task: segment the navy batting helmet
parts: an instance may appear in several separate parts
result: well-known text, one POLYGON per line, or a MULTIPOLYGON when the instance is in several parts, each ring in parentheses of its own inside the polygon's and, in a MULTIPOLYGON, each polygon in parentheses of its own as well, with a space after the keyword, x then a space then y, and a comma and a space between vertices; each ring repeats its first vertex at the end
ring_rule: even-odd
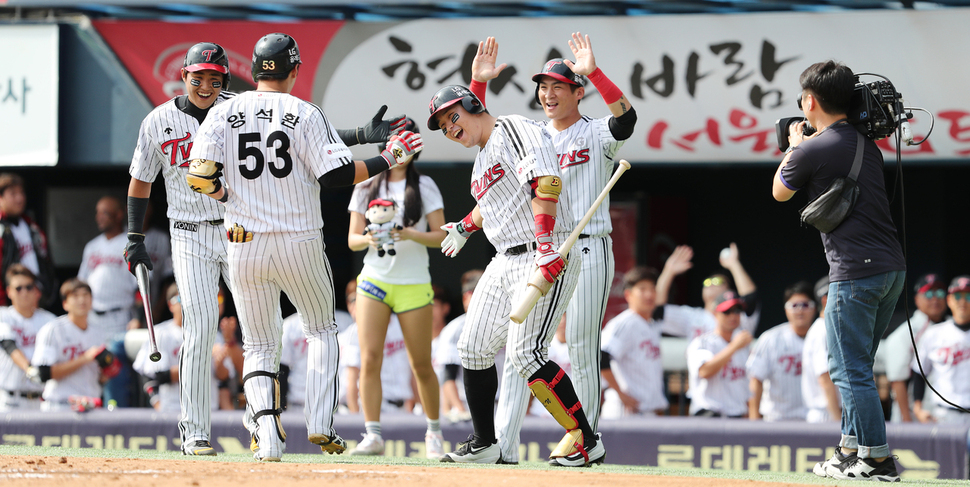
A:
POLYGON ((448 108, 456 103, 461 102, 464 109, 471 114, 477 114, 485 111, 485 107, 476 95, 471 92, 468 88, 460 85, 450 85, 442 88, 433 96, 429 104, 430 116, 428 122, 429 129, 434 130, 439 130, 440 126, 435 117, 437 113, 448 108))
POLYGON ((541 80, 543 76, 548 76, 558 81, 577 86, 585 86, 586 82, 585 77, 580 75, 576 75, 564 62, 563 58, 555 58, 546 62, 540 73, 533 75, 532 80, 537 83, 535 94, 535 102, 541 105, 538 95, 539 88, 538 84, 541 80))
POLYGON ((228 57, 226 51, 218 44, 207 42, 203 42, 194 45, 187 50, 183 63, 183 70, 190 72, 195 72, 203 70, 214 70, 225 75, 225 88, 230 82, 230 75, 228 57))
POLYGON ((300 52, 296 42, 291 36, 280 33, 272 33, 264 36, 255 44, 252 60, 252 75, 255 82, 261 79, 284 79, 297 65, 301 64, 300 52))

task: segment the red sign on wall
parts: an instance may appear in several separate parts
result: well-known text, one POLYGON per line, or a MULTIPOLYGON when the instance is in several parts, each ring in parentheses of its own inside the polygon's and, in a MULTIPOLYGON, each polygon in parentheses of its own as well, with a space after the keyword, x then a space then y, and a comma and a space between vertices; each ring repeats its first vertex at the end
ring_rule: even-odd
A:
POLYGON ((92 23, 155 106, 183 93, 184 87, 180 74, 185 53, 193 45, 200 42, 213 42, 222 46, 228 52, 232 82, 230 86, 233 91, 244 91, 255 86, 251 76, 251 63, 253 47, 262 36, 276 32, 286 33, 297 41, 303 63, 300 69, 300 80, 295 86, 292 94, 302 99, 312 101, 313 77, 330 41, 345 23, 341 21, 310 21, 295 23, 264 23, 247 21, 180 23, 157 21, 125 21, 99 20, 92 23))

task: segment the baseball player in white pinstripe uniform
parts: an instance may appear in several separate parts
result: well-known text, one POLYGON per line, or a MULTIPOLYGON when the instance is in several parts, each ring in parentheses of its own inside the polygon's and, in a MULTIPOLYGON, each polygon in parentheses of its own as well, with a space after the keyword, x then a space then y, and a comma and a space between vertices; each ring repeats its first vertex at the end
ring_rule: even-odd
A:
MULTIPOLYGON (((624 95, 596 65, 589 37, 574 33, 568 43, 577 61, 552 59, 532 78, 536 83, 535 101, 542 106, 548 119, 543 126, 553 139, 571 211, 578 218, 585 214, 607 183, 613 172, 615 155, 635 129, 636 113, 624 95), (611 116, 595 119, 582 115, 578 107, 585 94, 586 76, 593 83, 611 111, 611 116)), ((578 284, 566 313, 566 335, 573 371, 571 376, 592 428, 596 430, 600 408, 600 355, 601 331, 615 268, 610 235, 612 228, 607 197, 586 226, 576 248, 583 253, 583 263, 578 284)), ((519 433, 528 402, 527 389, 521 377, 517 379, 512 366, 506 368, 499 408, 499 436, 504 460, 513 463, 518 461, 519 433)), ((472 91, 484 101, 485 82, 496 77, 504 66, 495 67, 498 45, 491 37, 481 44, 473 68, 472 91)))
POLYGON ((230 281, 240 319, 244 345, 244 388, 247 399, 246 424, 252 436, 251 446, 258 461, 279 461, 286 446, 280 416, 278 373, 282 330, 279 299, 283 290, 299 311, 308 343, 308 363, 305 411, 309 440, 329 453, 342 453, 347 445, 331 428, 337 403, 336 379, 338 359, 332 274, 324 251, 319 188, 355 184, 408 160, 421 149, 421 135, 405 132, 392 138, 381 155, 366 161, 352 161, 351 153, 319 107, 289 94, 296 82, 301 62, 298 46, 292 36, 276 33, 263 36, 254 47, 252 72, 258 90, 244 93, 215 107, 200 127, 192 152, 187 180, 193 189, 225 203, 230 281), (225 186, 220 180, 225 167, 225 186))
POLYGON ((568 433, 552 453, 551 462, 558 465, 583 465, 604 460, 606 448, 591 428, 570 380, 556 363, 548 360, 548 346, 577 283, 583 253, 570 253, 570 266, 556 250, 576 224, 569 205, 563 197, 559 166, 551 138, 538 124, 516 115, 495 117, 487 112, 479 99, 465 87, 453 85, 440 89, 430 101, 429 129, 443 131, 446 137, 467 147, 480 147, 472 173, 471 192, 478 204, 462 221, 444 225, 448 235, 442 243, 442 252, 454 257, 472 232, 483 228, 488 240, 499 251, 488 265, 471 300, 459 345, 467 400, 475 433, 455 451, 441 458, 446 462, 496 463, 502 459, 494 428, 493 399, 499 384, 494 361, 496 352, 507 342, 506 351, 519 375, 528 379, 531 390, 568 433), (520 325, 510 321, 511 306, 519 301, 536 266, 552 287, 520 325))
POLYGON ((24 264, 14 263, 6 270, 7 296, 11 304, 0 308, 0 353, 0 412, 11 410, 40 410, 40 396, 44 385, 40 380, 39 371, 29 366, 33 355, 39 330, 45 324, 57 318, 51 313, 37 306, 42 296, 35 276, 24 264))
POLYGON ((760 336, 746 364, 752 398, 749 404, 749 418, 770 421, 792 420, 797 421, 805 420, 807 412, 801 391, 802 359, 805 337, 816 316, 812 285, 803 281, 791 286, 784 291, 786 322, 769 329, 760 336))
MULTIPOLYGON (((224 209, 214 200, 200 196, 191 190, 184 179, 189 167, 189 155, 200 125, 212 107, 236 95, 222 90, 231 81, 226 51, 215 43, 203 42, 192 46, 187 52, 183 64, 182 77, 187 94, 173 98, 153 110, 142 123, 137 144, 129 171, 132 176, 128 190, 129 242, 125 253, 131 273, 139 261, 153 268, 144 236, 133 229, 142 229, 152 183, 160 171, 165 179, 174 269, 182 300, 184 341, 180 354, 181 379, 179 383, 182 415, 179 424, 182 440, 182 452, 188 455, 216 455, 209 441, 210 430, 211 352, 219 331, 218 294, 220 275, 228 281, 227 242, 222 226, 224 209)), ((390 123, 379 121, 386 106, 369 126, 337 132, 356 143, 388 139, 390 123)))

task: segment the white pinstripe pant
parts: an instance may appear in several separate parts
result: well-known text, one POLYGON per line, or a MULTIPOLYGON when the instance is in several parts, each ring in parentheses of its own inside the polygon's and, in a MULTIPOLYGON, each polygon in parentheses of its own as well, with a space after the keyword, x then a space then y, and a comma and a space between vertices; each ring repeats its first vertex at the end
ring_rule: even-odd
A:
MULTIPOLYGON (((582 263, 577 285, 566 310, 566 339, 571 365, 570 378, 591 427, 596 430, 600 410, 601 388, 600 364, 601 352, 601 330, 615 268, 611 236, 589 237, 578 240, 572 249, 571 254, 582 254, 582 263)), ((521 427, 528 408, 530 392, 526 379, 511 371, 507 357, 496 414, 496 431, 502 450, 502 458, 506 461, 519 462, 519 444, 521 427)))
POLYGON ((173 257, 173 268, 179 290, 183 316, 183 340, 179 360, 179 385, 181 414, 179 425, 183 446, 198 440, 209 440, 211 428, 212 392, 212 348, 217 335, 219 318, 218 293, 220 275, 228 276, 229 267, 226 258, 226 234, 222 226, 199 222, 196 232, 176 228, 170 221, 171 244, 173 257))
MULTIPOLYGON (((322 231, 275 233, 256 233, 250 243, 228 243, 228 253, 234 292, 244 343, 244 376, 254 371, 278 372, 282 342, 282 323, 279 299, 282 290, 298 310, 308 345, 305 415, 308 433, 332 436, 333 414, 337 406, 337 370, 339 354, 334 313, 334 297, 332 273, 325 254, 322 231)), ((248 404, 253 412, 274 408, 274 391, 268 377, 255 377, 244 384, 248 404)), ((259 419, 273 421, 269 415, 259 419)))
POLYGON ((507 359, 522 378, 528 378, 548 361, 548 348, 559 322, 577 283, 582 260, 580 253, 571 253, 566 268, 545 296, 541 297, 532 311, 520 325, 508 319, 512 306, 519 302, 534 268, 534 256, 531 251, 515 256, 496 254, 486 268, 475 290, 468 308, 466 321, 458 346, 463 367, 473 370, 483 370, 493 365, 496 352, 505 345, 507 359))

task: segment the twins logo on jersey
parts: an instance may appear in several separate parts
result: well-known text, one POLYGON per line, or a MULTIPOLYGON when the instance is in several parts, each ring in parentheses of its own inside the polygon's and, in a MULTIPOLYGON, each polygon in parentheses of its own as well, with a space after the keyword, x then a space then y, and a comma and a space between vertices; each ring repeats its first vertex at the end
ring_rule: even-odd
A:
POLYGON ((639 348, 644 351, 645 354, 648 358, 655 359, 659 358, 661 354, 661 348, 649 340, 645 340, 640 344, 639 348))
MULTIPOLYGON (((177 164, 181 167, 188 167, 189 164, 188 159, 193 144, 190 140, 187 144, 182 144, 192 137, 192 133, 187 133, 184 137, 168 140, 161 143, 161 149, 163 153, 170 154, 171 161, 170 163, 173 167, 177 164), (177 161, 177 156, 181 156, 181 162, 177 161)), ((166 129, 167 134, 172 129, 166 129)))
POLYGON ((66 347, 62 349, 61 354, 63 356, 67 356, 66 361, 72 360, 83 353, 83 350, 76 346, 72 345, 66 347))
POLYGON ((955 366, 970 358, 970 348, 950 347, 943 347, 933 352, 933 360, 941 364, 955 366))
POLYGON ((471 188, 476 200, 480 200, 487 192, 489 188, 505 176, 505 172, 500 163, 497 163, 486 171, 483 175, 476 180, 472 182, 471 188))
POLYGON ((801 355, 786 355, 778 358, 778 362, 783 368, 785 373, 787 374, 800 376, 802 372, 802 366, 801 355))
POLYGON ((20 341, 24 347, 28 347, 34 345, 36 341, 36 335, 27 335, 22 328, 15 328, 11 327, 12 331, 19 337, 20 341))
POLYGON ((589 148, 571 151, 563 154, 558 154, 560 167, 564 168, 586 163, 590 161, 589 148))
POLYGON ((746 371, 744 367, 736 367, 729 364, 724 366, 721 372, 720 377, 729 380, 736 380, 743 379, 746 375, 746 371))

